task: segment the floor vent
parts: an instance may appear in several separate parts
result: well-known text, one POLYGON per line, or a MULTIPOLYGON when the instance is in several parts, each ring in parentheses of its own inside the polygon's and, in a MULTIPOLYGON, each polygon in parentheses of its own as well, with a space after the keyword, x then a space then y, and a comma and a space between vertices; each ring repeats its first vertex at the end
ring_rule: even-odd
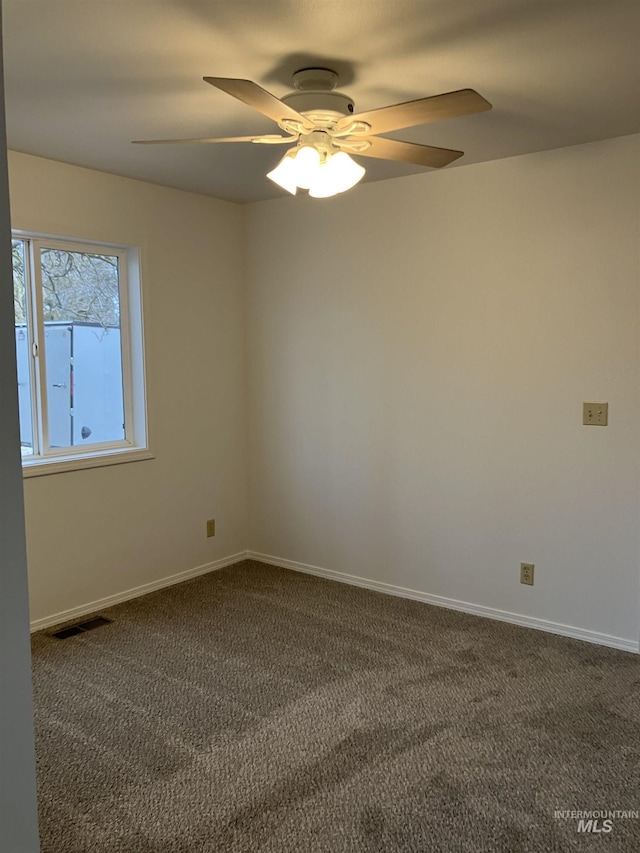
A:
POLYGON ((108 618, 99 616, 92 619, 86 622, 80 623, 78 627, 85 631, 89 631, 107 624, 110 624, 113 620, 108 618))
POLYGON ((53 633, 52 636, 58 639, 66 639, 69 637, 79 634, 84 633, 80 627, 76 626, 72 626, 53 633))
POLYGON ((62 629, 51 634, 54 637, 58 639, 66 639, 72 636, 84 633, 90 631, 107 624, 110 624, 113 620, 103 617, 96 617, 85 622, 62 629))

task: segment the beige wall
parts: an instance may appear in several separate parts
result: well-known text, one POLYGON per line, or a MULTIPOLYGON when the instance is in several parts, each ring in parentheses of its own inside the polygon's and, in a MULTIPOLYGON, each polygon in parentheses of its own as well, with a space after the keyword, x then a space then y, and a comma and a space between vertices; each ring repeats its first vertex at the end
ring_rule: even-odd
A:
POLYGON ((154 460, 26 479, 25 489, 31 616, 36 621, 200 566, 245 550, 247 536, 245 442, 240 425, 245 423, 243 298, 241 248, 241 208, 232 204, 11 152, 9 161, 12 223, 14 228, 140 246, 142 255, 150 436, 154 460), (218 530, 215 539, 205 538, 205 520, 215 516, 218 530))
POLYGON ((333 200, 287 199, 253 205, 247 215, 247 252, 249 391, 250 548, 258 553, 637 642, 639 624, 639 354, 638 349, 640 137, 635 136, 368 185, 333 200), (609 401, 610 427, 581 426, 581 401, 609 401), (520 561, 536 563, 535 587, 519 585, 520 561))
POLYGON ((639 627, 639 513, 638 190, 640 137, 635 136, 363 186, 336 200, 284 199, 240 208, 231 204, 23 155, 9 156, 13 227, 76 237, 134 244, 142 247, 151 439, 155 460, 25 480, 31 618, 39 620, 251 549, 255 553, 441 597, 638 643, 639 627), (582 400, 608 400, 611 425, 605 429, 581 426, 582 400), (536 586, 527 589, 517 582, 520 561, 536 563, 536 586), (217 538, 204 538, 204 520, 217 518, 217 538))

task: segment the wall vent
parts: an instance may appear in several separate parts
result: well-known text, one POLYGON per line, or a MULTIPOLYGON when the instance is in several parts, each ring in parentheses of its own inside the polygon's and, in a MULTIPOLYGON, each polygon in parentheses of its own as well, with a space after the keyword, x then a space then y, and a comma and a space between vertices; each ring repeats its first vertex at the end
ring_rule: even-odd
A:
POLYGON ((109 624, 114 621, 103 616, 99 616, 94 618, 60 630, 52 633, 51 636, 61 640, 63 639, 90 631, 107 624, 109 624))

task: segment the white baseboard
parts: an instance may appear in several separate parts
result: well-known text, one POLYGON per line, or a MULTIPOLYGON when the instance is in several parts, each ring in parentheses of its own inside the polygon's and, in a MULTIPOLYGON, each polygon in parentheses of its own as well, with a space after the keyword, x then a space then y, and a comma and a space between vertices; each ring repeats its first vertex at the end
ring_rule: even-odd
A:
POLYGON ((157 590, 171 586, 201 575, 218 570, 246 559, 248 552, 244 551, 158 580, 57 613, 31 622, 31 633, 73 620, 77 618, 147 594, 157 590))
POLYGON ((219 560, 112 595, 31 622, 31 633, 58 625, 109 607, 220 569, 246 559, 253 560, 404 598, 416 600, 437 606, 581 640, 626 651, 640 653, 640 644, 632 640, 488 607, 448 598, 311 565, 301 563, 251 551, 242 551, 219 560))
POLYGON ((249 551, 246 558, 264 563, 277 566, 400 597, 417 600, 426 603, 520 626, 531 628, 596 644, 636 653, 640 652, 640 644, 635 641, 576 627, 470 603, 389 584, 319 567, 249 551))

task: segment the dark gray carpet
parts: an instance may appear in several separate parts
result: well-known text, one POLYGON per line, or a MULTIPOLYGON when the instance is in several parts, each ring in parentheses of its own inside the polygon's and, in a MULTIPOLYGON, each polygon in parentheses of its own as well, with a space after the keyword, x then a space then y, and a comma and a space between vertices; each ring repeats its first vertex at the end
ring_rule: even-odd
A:
POLYGON ((640 851, 640 818, 615 818, 610 833, 578 832, 578 819, 555 819, 554 810, 640 810, 640 670, 637 656, 383 595, 292 572, 247 562, 103 611, 116 622, 62 642, 40 632, 33 643, 42 853, 371 853, 427 851, 482 853, 530 851, 640 851))

